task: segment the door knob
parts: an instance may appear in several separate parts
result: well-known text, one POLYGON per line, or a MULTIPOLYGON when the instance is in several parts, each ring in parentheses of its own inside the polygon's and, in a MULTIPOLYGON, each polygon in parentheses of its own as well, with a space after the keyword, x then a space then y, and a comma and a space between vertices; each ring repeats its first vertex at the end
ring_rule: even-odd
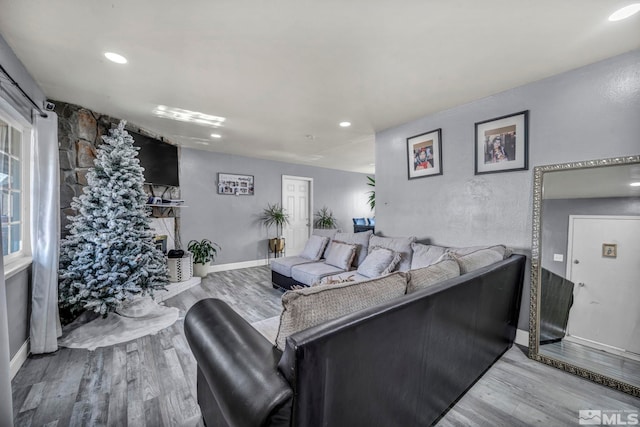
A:
POLYGON ((579 264, 581 262, 577 259, 576 259, 572 262, 575 264, 579 264))
POLYGON ((586 284, 581 282, 579 283, 578 284, 579 287, 584 287, 585 285, 586 284))

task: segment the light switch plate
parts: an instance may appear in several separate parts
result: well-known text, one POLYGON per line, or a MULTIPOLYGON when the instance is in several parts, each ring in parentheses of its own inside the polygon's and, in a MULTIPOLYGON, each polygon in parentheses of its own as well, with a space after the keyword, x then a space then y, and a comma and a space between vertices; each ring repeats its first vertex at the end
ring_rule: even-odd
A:
POLYGON ((564 261, 563 260, 563 254, 554 254, 553 259, 553 261, 560 262, 564 261))

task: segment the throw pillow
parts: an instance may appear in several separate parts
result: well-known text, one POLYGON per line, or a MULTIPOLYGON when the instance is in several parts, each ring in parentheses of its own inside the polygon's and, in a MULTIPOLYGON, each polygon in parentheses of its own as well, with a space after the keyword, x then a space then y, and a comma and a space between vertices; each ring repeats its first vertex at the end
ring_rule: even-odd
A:
POLYGON ((505 259, 512 255, 512 249, 505 246, 506 245, 498 244, 500 245, 484 246, 476 246, 460 248, 450 248, 446 251, 453 253, 460 256, 467 255, 473 252, 483 249, 488 249, 493 250, 497 252, 505 259))
POLYGON ((400 238, 382 237, 374 235, 370 237, 369 246, 370 248, 378 246, 386 248, 398 253, 402 256, 397 270, 405 272, 410 270, 411 264, 412 252, 411 243, 415 243, 416 237, 404 237, 400 238))
POLYGON ((356 257, 354 260, 353 265, 357 267, 363 262, 366 257, 368 253, 369 242, 373 232, 372 230, 369 230, 365 232, 355 233, 336 233, 334 240, 335 240, 351 244, 355 244, 358 245, 356 257))
POLYGON ((349 270, 356 254, 357 247, 356 245, 340 242, 333 240, 330 251, 325 260, 325 263, 344 270, 349 270))
POLYGON ((378 247, 375 248, 370 248, 369 253, 363 262, 358 267, 357 272, 362 275, 371 278, 377 277, 391 273, 400 261, 401 255, 389 249, 378 247))
POLYGON ((428 245, 416 243, 412 243, 411 245, 413 252, 411 262, 411 270, 413 270, 429 266, 437 262, 440 257, 447 251, 447 247, 432 245, 428 245))
POLYGON ((300 255, 302 257, 311 260, 318 261, 323 254, 326 246, 329 240, 329 237, 323 237, 316 235, 312 235, 307 242, 304 249, 300 255))
POLYGON ((458 277, 460 274, 460 268, 457 261, 451 259, 448 259, 437 262, 427 267, 409 271, 409 282, 407 286, 407 293, 415 292, 415 291, 426 288, 434 284, 450 278, 458 277))
POLYGON ((367 223, 365 218, 352 218, 354 225, 367 225, 367 223))
POLYGON ((457 261, 460 267, 460 273, 465 274, 480 268, 485 267, 499 261, 503 260, 503 256, 496 250, 484 248, 464 255, 458 255, 454 253, 447 253, 450 257, 457 261))
POLYGON ((321 258, 326 258, 329 252, 331 244, 331 242, 334 238, 336 234, 337 233, 341 231, 340 229, 314 229, 312 233, 313 235, 317 235, 323 237, 328 237, 329 241, 325 248, 325 250, 321 258))
POLYGON ((284 350, 286 338, 295 333, 354 312, 401 297, 406 291, 406 274, 397 272, 380 278, 365 281, 316 286, 298 290, 286 292, 282 297, 283 310, 281 314, 279 328, 276 340, 276 344, 279 349, 284 350))

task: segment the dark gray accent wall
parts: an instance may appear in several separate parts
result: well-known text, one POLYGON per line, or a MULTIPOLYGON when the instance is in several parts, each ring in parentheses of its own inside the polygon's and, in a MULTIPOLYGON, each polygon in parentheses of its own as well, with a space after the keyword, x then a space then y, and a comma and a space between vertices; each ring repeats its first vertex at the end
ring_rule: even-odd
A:
MULTIPOLYGON (((444 111, 432 114, 376 134, 376 208, 377 230, 387 235, 415 235, 440 244, 462 246, 502 242, 527 253, 531 250, 532 200, 533 167, 539 165, 640 154, 640 49, 632 52, 561 74, 444 111), (474 175, 474 123, 517 112, 529 109, 529 171, 474 175), (412 180, 407 179, 406 137, 442 127, 443 175, 412 180)), ((519 324, 519 329, 528 330, 529 278, 527 273, 519 324)))
POLYGON ((31 296, 31 266, 6 280, 7 311, 9 326, 9 339, 10 357, 13 358, 20 348, 29 338, 30 330, 31 296))
POLYGON ((640 198, 628 198, 619 197, 615 198, 550 199, 542 201, 541 266, 562 277, 566 277, 566 266, 568 242, 569 215, 623 215, 636 216, 640 215, 640 198), (562 262, 553 261, 553 253, 564 255, 562 262))
MULTIPOLYGON (((41 109, 46 99, 44 93, 12 50, 4 38, 0 34, 0 63, 6 71, 19 85, 41 109)), ((0 96, 6 100, 22 115, 30 122, 32 121, 31 111, 33 107, 19 93, 19 92, 7 84, 3 84, 0 90, 0 96)))
POLYGON ((313 178, 313 212, 326 205, 332 210, 343 230, 353 231, 351 217, 368 217, 372 215, 366 202, 368 188, 366 175, 330 169, 250 158, 240 156, 183 148, 180 161, 180 177, 181 193, 187 207, 181 209, 181 239, 184 246, 192 239, 208 238, 220 244, 223 249, 216 260, 216 264, 220 264, 267 259, 267 231, 256 219, 268 203, 281 203, 282 175, 302 176, 313 178), (255 196, 218 195, 216 185, 218 172, 254 175, 255 196))

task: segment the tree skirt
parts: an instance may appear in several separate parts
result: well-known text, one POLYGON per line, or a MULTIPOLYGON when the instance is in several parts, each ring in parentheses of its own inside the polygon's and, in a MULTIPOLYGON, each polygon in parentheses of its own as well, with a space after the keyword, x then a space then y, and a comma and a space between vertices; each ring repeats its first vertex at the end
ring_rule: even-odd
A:
POLYGON ((129 341, 146 335, 153 334, 174 324, 180 315, 177 308, 158 305, 152 298, 148 297, 138 297, 126 304, 116 313, 109 313, 106 318, 98 317, 64 334, 58 341, 60 346, 72 348, 85 348, 90 350, 129 341))

